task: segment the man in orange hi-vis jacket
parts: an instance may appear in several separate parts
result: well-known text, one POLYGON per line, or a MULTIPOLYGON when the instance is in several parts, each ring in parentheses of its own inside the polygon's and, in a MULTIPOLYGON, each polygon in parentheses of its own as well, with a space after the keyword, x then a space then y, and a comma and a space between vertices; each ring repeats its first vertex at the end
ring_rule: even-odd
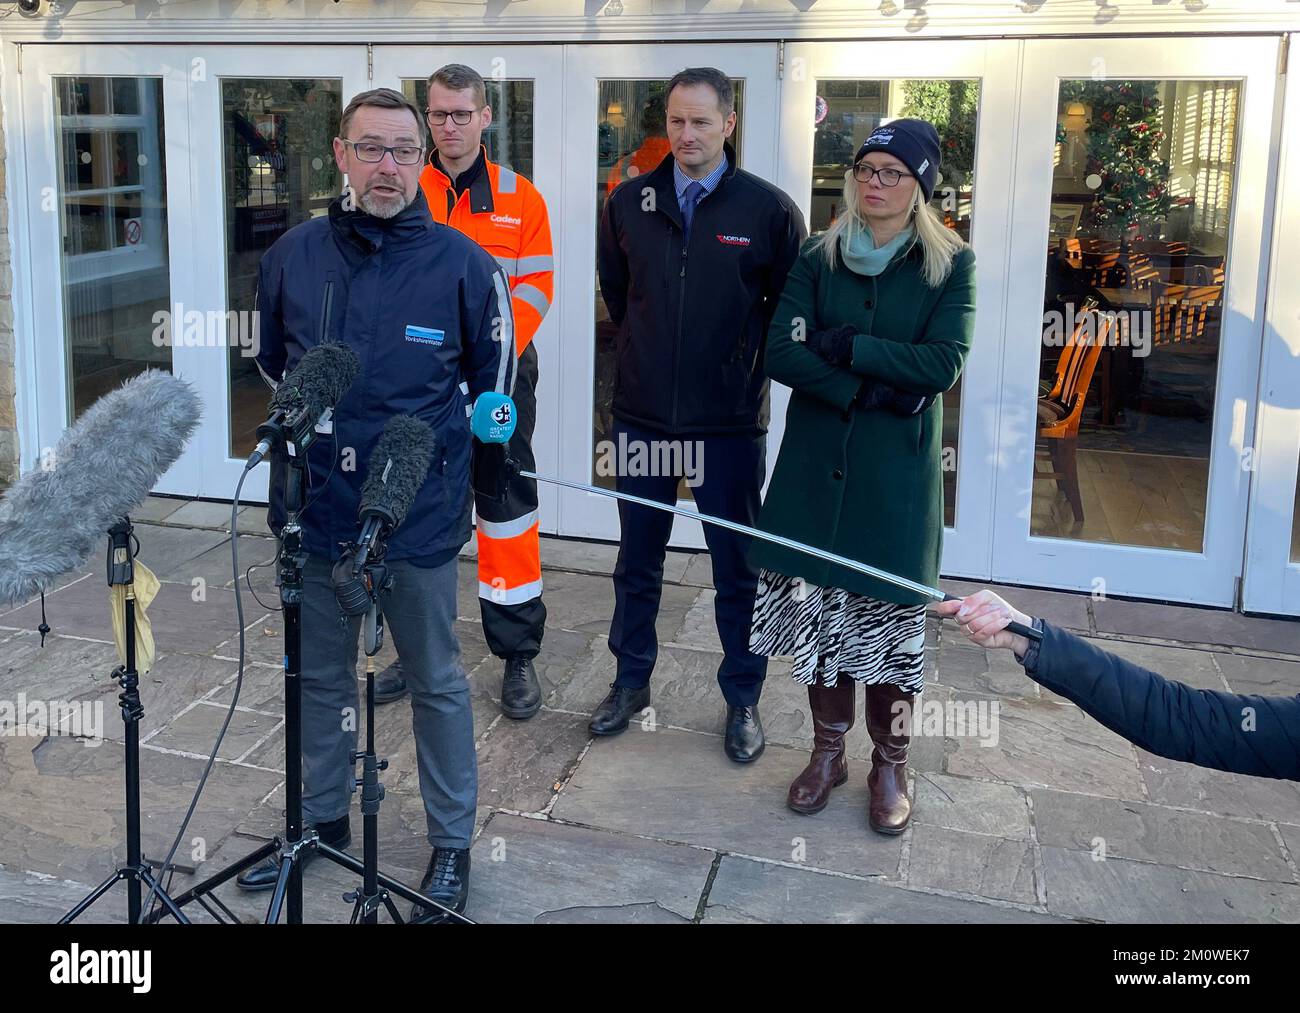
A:
MULTIPOLYGON (((517 426, 508 451, 523 470, 535 470, 531 439, 536 419, 537 353, 532 341, 553 299, 553 252, 546 202, 531 182, 508 168, 489 161, 480 136, 493 120, 482 77, 470 67, 450 63, 430 77, 426 115, 435 151, 418 179, 435 220, 463 232, 496 258, 509 277, 518 365, 513 397, 517 407, 517 426)), ((530 718, 541 706, 541 695, 533 661, 541 649, 546 613, 542 599, 537 482, 515 475, 500 499, 475 492, 480 604, 486 643, 493 654, 505 661, 501 697, 503 713, 514 720, 530 718)), ((376 702, 395 700, 408 691, 398 662, 383 671, 376 683, 376 702)))

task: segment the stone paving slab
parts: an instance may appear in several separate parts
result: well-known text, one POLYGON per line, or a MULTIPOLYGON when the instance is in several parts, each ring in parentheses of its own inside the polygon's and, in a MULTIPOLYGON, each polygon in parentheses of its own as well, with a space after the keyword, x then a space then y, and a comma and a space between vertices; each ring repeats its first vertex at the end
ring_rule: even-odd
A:
POLYGON ((694 918, 714 857, 710 851, 533 819, 498 814, 487 825, 471 853, 475 882, 466 914, 475 919, 495 923, 591 922, 689 922, 694 918))
POLYGON ((1032 836, 1030 811, 1026 796, 1020 789, 1009 785, 936 774, 916 778, 913 819, 915 823, 978 834, 994 835, 1013 840, 1029 840, 1032 836))
POLYGON ((907 882, 909 886, 977 895, 982 897, 1031 905, 1037 902, 1033 847, 1028 840, 1015 840, 984 834, 975 834, 920 824, 912 828, 907 882))
POLYGON ((1300 922, 1300 886, 1224 876, 1117 858, 1097 862, 1088 852, 1042 847, 1048 910, 1062 916, 1109 922, 1148 923, 1300 922))
POLYGON ((1217 873, 1292 883, 1297 880, 1268 824, 1180 810, 1132 801, 1099 798, 1044 789, 1031 790, 1038 840, 1044 845, 1217 873))
MULTIPOLYGON (((258 566, 248 577, 261 598, 269 603, 277 601, 277 593, 274 587, 275 568, 273 564, 278 554, 277 542, 269 537, 241 534, 238 539, 239 580, 242 584, 251 566, 258 566)), ((200 579, 211 586, 229 588, 234 586, 230 540, 226 538, 211 549, 173 568, 168 579, 191 584, 200 579)), ((249 590, 245 584, 243 590, 247 600, 249 590)))
POLYGON ((757 862, 733 856, 723 857, 711 889, 703 921, 707 924, 766 923, 826 923, 861 924, 928 923, 989 923, 1054 922, 1062 920, 1041 914, 855 879, 850 879, 813 871, 757 862))
MULTIPOLYGON (((208 654, 238 631, 233 591, 208 587, 202 601, 195 601, 191 584, 164 582, 148 611, 158 651, 208 654)), ((49 623, 57 633, 110 642, 113 636, 107 586, 92 578, 69 586, 45 598, 49 623)), ((30 603, 0 618, 0 626, 21 629, 34 629, 40 624, 40 603, 30 603)), ((246 596, 246 604, 256 607, 246 596)), ((256 617, 246 612, 246 619, 256 617)))
POLYGON ((626 833, 650 834, 657 839, 692 843, 713 849, 784 861, 802 853, 807 865, 858 875, 898 876, 903 838, 876 834, 866 827, 866 774, 835 791, 826 810, 812 818, 793 812, 785 804, 789 783, 807 762, 804 751, 769 745, 758 761, 741 766, 724 757, 719 737, 669 730, 646 732, 635 726, 614 739, 596 740, 551 812, 556 818, 626 833))
POLYGON ((151 495, 131 515, 132 522, 158 523, 164 521, 190 502, 188 499, 151 495))
MULTIPOLYGON (((89 885, 38 874, 0 868, 0 924, 51 924, 56 922, 89 893, 89 885)), ((118 885, 101 899, 82 917, 82 921, 96 923, 125 923, 127 910, 125 885, 118 885)))
POLYGON ((1210 656, 1234 693, 1288 696, 1300 695, 1300 662, 1254 657, 1237 654, 1214 653, 1210 656))
POLYGON ((1280 820, 1300 824, 1300 786, 1295 783, 1223 772, 1176 761, 1138 750, 1139 767, 1150 801, 1200 810, 1264 820, 1280 820))
MULTIPOLYGON (((0 738, 0 795, 17 803, 6 807, 6 818, 0 821, 0 850, 8 869, 44 873, 86 884, 97 883, 125 859, 125 819, 123 749, 111 741, 92 748, 70 739, 49 739, 34 747, 30 738, 0 738)), ((202 761, 142 749, 141 813, 145 856, 160 860, 169 849, 204 765, 202 761)), ((212 851, 251 807, 277 783, 278 775, 218 763, 213 769, 200 806, 184 838, 192 850, 196 837, 202 839, 205 850, 212 851)))
POLYGON ((1048 702, 1002 700, 999 707, 998 744, 989 747, 973 737, 957 738, 955 751, 947 757, 947 773, 1025 786, 1051 786, 1090 794, 1127 798, 1144 798, 1144 784, 1138 769, 1135 747, 1074 707, 1048 702))
POLYGON ((1195 643, 1237 646, 1300 656, 1300 620, 1269 619, 1214 609, 1109 599, 1092 603, 1097 630, 1101 632, 1195 643))

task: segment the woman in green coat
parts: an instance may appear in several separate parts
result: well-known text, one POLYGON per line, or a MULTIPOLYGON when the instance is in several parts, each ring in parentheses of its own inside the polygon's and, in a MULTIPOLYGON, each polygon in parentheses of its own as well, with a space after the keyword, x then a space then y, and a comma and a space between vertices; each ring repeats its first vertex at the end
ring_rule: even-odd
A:
MULTIPOLYGON (((929 207, 939 164, 939 138, 931 124, 904 118, 878 127, 859 150, 845 180, 843 212, 826 232, 807 241, 785 284, 766 342, 766 371, 792 389, 780 453, 760 516, 759 527, 932 586, 937 582, 943 531, 942 393, 957 383, 973 338, 975 280, 973 251, 929 207)), ((749 648, 764 656, 793 656, 793 678, 807 685, 815 735, 811 761, 790 787, 788 804, 798 812, 818 813, 848 776, 844 736, 854 723, 854 685, 865 684, 867 726, 873 742, 868 823, 880 833, 900 834, 910 820, 906 770, 912 699, 923 689, 926 600, 919 595, 781 546, 755 541, 750 557, 761 569, 749 648)))

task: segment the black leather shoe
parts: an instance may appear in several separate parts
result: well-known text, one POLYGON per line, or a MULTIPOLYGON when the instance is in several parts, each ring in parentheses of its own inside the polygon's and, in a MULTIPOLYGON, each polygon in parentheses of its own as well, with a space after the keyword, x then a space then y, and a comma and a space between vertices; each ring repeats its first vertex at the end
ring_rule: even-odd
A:
MULTIPOLYGON (((251 892, 265 891, 274 888, 279 876, 279 856, 273 856, 262 863, 247 870, 238 876, 236 882, 239 888, 251 892)), ((351 844, 350 826, 345 822, 342 833, 329 839, 322 834, 320 839, 325 843, 339 850, 346 850, 351 844)), ((310 848, 301 852, 300 868, 305 872, 320 855, 315 848, 310 848)))
POLYGON ((729 758, 736 762, 747 763, 756 760, 762 753, 765 747, 765 739, 757 705, 742 707, 729 706, 727 712, 724 751, 729 758))
MULTIPOLYGON (((420 886, 420 892, 436 902, 459 913, 463 913, 468 898, 470 866, 470 850, 436 846, 420 886)), ((446 916, 436 911, 413 904, 409 919, 429 918, 433 921, 446 920, 446 916)))
POLYGON ((400 659, 398 659, 375 676, 375 701, 377 705, 394 701, 406 695, 409 690, 401 669, 400 659))
POLYGON ((528 657, 512 656, 505 663, 501 693, 502 712, 509 718, 520 720, 529 718, 537 712, 541 705, 541 692, 532 659, 528 657))
POLYGON ((618 734, 626 730, 631 717, 648 706, 650 701, 649 687, 634 688, 611 684, 611 691, 598 706, 589 724, 589 730, 596 736, 608 736, 618 734))

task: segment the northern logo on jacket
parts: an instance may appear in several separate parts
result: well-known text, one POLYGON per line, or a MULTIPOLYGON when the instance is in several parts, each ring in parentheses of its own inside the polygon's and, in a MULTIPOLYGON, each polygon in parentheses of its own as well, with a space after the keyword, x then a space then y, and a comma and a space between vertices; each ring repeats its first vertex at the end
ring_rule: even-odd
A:
POLYGON ((723 244, 746 247, 751 245, 751 238, 747 236, 720 234, 716 234, 716 239, 723 244))
POLYGON ((407 325, 405 329, 405 340, 412 343, 436 346, 441 346, 445 339, 445 332, 441 330, 413 325, 407 325))

